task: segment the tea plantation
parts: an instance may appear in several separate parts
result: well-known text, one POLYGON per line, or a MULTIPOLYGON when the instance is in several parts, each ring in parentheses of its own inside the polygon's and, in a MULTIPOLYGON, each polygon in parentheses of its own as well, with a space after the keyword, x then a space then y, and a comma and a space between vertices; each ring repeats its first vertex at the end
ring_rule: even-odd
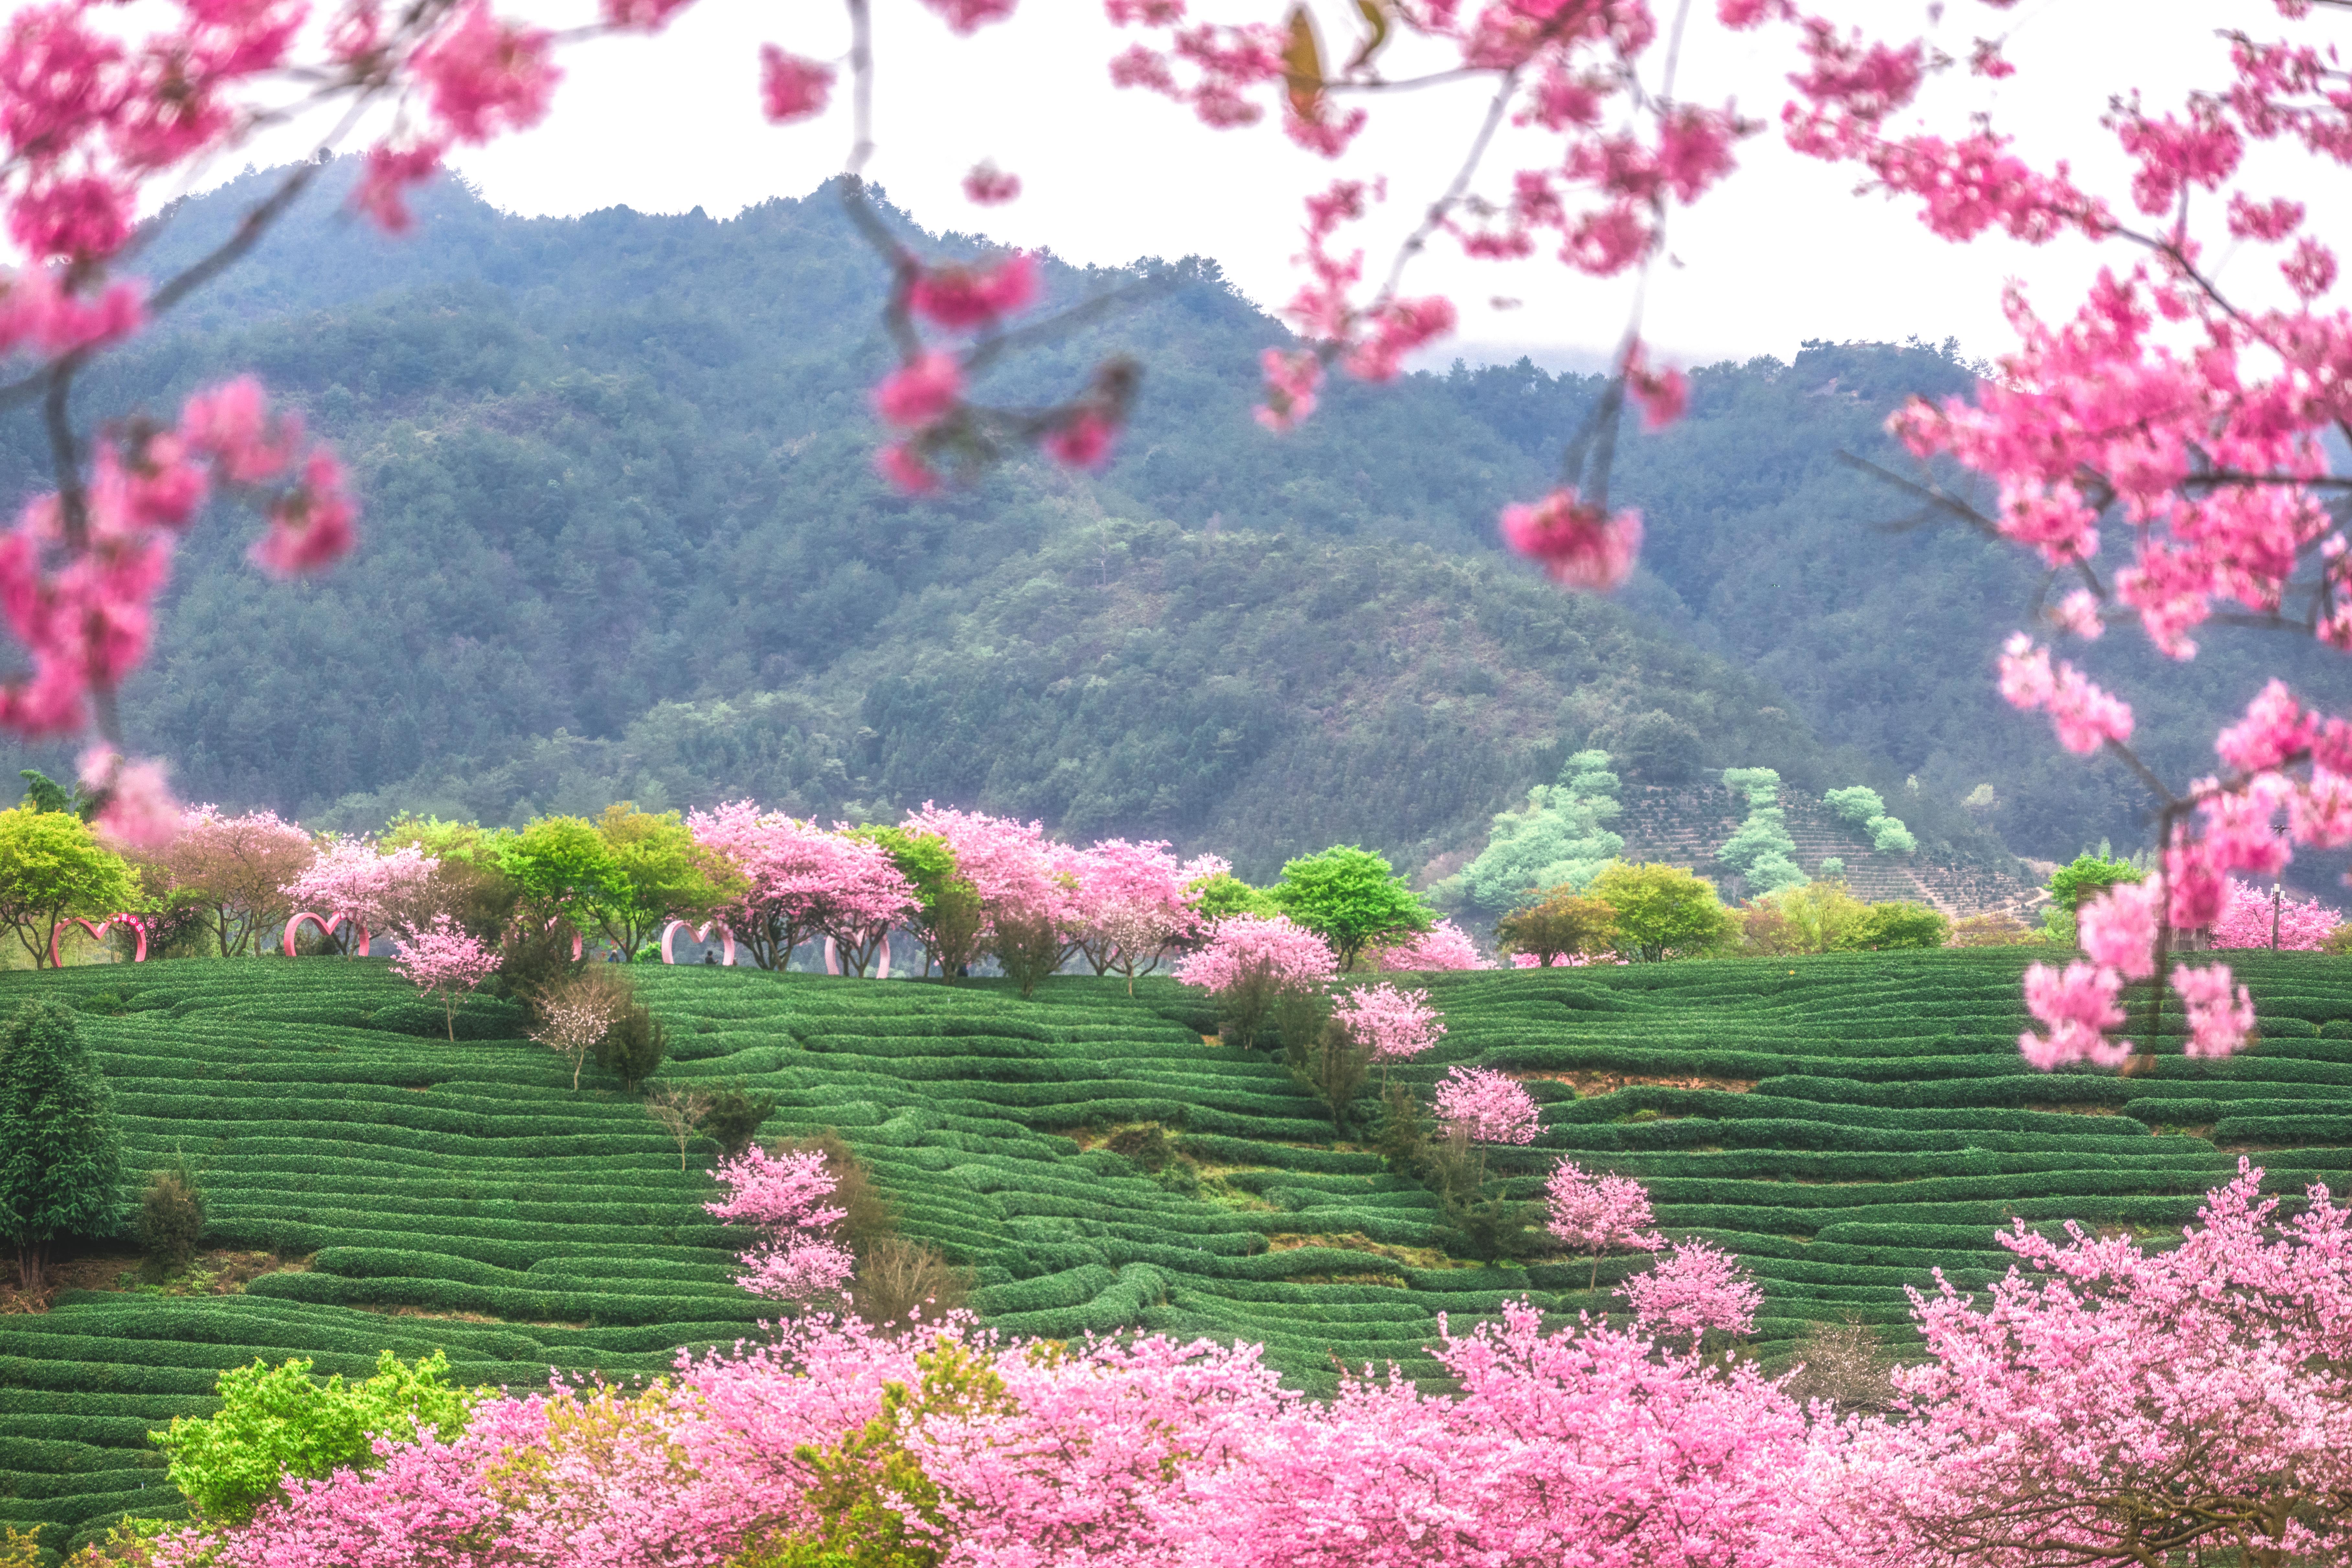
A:
MULTIPOLYGON (((440 1017, 376 963, 273 960, 88 968, 0 977, 0 1006, 37 994, 72 1001, 116 1090, 138 1173, 185 1157, 208 1194, 207 1247, 269 1249, 296 1264, 216 1298, 67 1290, 46 1314, 0 1317, 0 1522, 45 1525, 44 1545, 62 1549, 124 1511, 173 1515, 177 1500, 144 1434, 177 1413, 204 1413, 219 1368, 309 1355, 322 1372, 366 1373, 383 1347, 408 1357, 442 1347, 464 1380, 536 1387, 556 1373, 655 1373, 680 1346, 735 1341, 774 1310, 734 1288, 731 1239, 705 1215, 707 1146, 688 1158, 610 1082, 572 1092, 566 1065, 524 1040, 507 1004, 469 1000, 449 1043, 440 1017)), ((2285 1191, 2352 1173, 2352 959, 2235 954, 2264 1015, 2264 1043, 2242 1060, 2206 1065, 2168 1054, 2150 1077, 2027 1073, 2018 1060, 2020 954, 1992 951, 1431 976, 1451 1032, 1409 1082, 1473 1061, 1523 1075, 1546 1107, 1540 1142, 1495 1161, 1526 1195, 1561 1152, 1646 1182, 1666 1230, 1706 1236, 1742 1254, 1768 1289, 1757 1350, 1784 1355, 1809 1321, 1855 1316, 1901 1333, 1907 1286, 1938 1262, 1964 1287, 2007 1263, 1990 1237, 2009 1215, 2158 1232, 2179 1225, 2248 1149, 2285 1191)), ((640 973, 673 1044, 667 1080, 740 1081, 781 1099, 768 1137, 835 1127, 852 1142, 912 1234, 975 1269, 978 1309, 1006 1331, 1059 1336, 1135 1328, 1255 1341, 1302 1387, 1329 1389, 1339 1368, 1391 1362, 1423 1378, 1440 1312, 1462 1324, 1522 1291, 1559 1310, 1606 1307, 1614 1262, 1589 1297, 1583 1261, 1492 1268, 1448 1257, 1435 1199, 1347 1144, 1276 1061, 1204 1043, 1209 1005, 1168 981, 1052 980, 1028 1003, 992 982, 956 987, 682 967, 640 973), (1160 1122, 1188 1160, 1186 1180, 1156 1179, 1095 1142, 1111 1126, 1160 1122)))

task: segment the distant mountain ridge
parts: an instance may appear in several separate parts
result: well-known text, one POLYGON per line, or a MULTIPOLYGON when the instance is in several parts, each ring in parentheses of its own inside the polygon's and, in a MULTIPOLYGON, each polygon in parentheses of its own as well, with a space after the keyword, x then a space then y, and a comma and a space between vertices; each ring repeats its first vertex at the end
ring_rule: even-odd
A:
MULTIPOLYGON (((1879 424, 1904 393, 1964 390, 1967 368, 1922 347, 1811 344, 1797 360, 1699 368, 1685 424, 1623 445, 1616 491, 1646 513, 1646 566, 1615 605, 1566 599, 1499 554, 1491 534, 1501 504, 1538 494, 1599 383, 1522 364, 1335 387, 1309 426, 1278 441, 1250 423, 1256 353, 1281 331, 1198 258, 1113 270, 1045 267, 1054 300, 1157 277, 1153 299, 998 371, 991 390, 1020 399, 1069 387, 1112 348, 1147 366, 1138 417, 1100 477, 1015 461, 948 499, 912 503, 873 476, 867 389, 888 358, 874 319, 883 277, 826 190, 714 220, 609 211, 562 221, 501 216, 454 181, 425 193, 416 238, 388 243, 342 213, 341 164, 283 227, 159 333, 93 375, 85 407, 163 406, 203 380, 250 366, 344 451, 367 509, 362 553, 327 579, 287 590, 243 565, 244 524, 205 525, 183 551, 152 665, 125 695, 136 737, 171 758, 186 794, 363 826, 393 805, 443 804, 488 818, 628 792, 683 805, 748 792, 803 812, 886 811, 929 797, 1043 816, 1058 828, 1171 837, 1263 865, 1334 838, 1364 838, 1412 863, 1465 845, 1570 751, 1643 732, 1688 738, 1622 762, 1632 782, 1668 787, 1727 765, 1774 765, 1796 787, 1921 783, 1914 827, 1980 858, 2011 847, 2062 858, 2097 836, 2137 841, 2138 798, 2119 771, 2055 752, 2041 721, 2008 712, 1990 689, 1990 656, 2033 588, 2016 553, 1949 531, 1873 536, 1901 508, 1837 459, 1847 449, 1895 460, 1879 424), (2000 797, 1987 828, 1952 803, 1982 783, 2000 797), (1558 625, 1585 651, 1557 654, 1533 630, 1558 625)), ((2191 667, 2186 700, 2142 701, 2142 729, 2161 758, 2194 767, 2216 711, 2243 701, 2254 667, 2225 657, 2191 667)), ((178 210, 152 249, 159 271, 224 230, 267 176, 253 174, 178 210)), ((0 474, 40 483, 38 435, 21 416, 0 425, 0 474)), ((2142 655, 2111 637, 2088 662, 2134 668, 2142 655)))

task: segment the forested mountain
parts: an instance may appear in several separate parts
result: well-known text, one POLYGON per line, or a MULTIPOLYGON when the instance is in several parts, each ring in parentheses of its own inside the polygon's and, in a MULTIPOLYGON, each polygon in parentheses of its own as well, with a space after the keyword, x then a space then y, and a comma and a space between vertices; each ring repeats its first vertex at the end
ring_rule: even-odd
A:
MULTIPOLYGON (((248 366, 335 442, 357 471, 365 510, 361 553, 326 579, 289 589, 245 566, 246 524, 213 519, 185 546, 152 664, 126 697, 138 743, 170 755, 184 794, 364 826, 405 805, 491 818, 624 796, 682 805, 744 792, 820 816, 873 814, 933 798, 1043 817, 1076 834, 1144 834, 1235 852, 1249 871, 1336 837, 1362 838, 1412 861, 1461 843, 1573 749, 1605 745, 1634 779, 1663 784, 1723 765, 1772 765, 1797 786, 1925 784, 1906 816, 1927 839, 1991 847, 1958 797, 1992 784, 1989 826, 2021 853, 2070 855, 2088 837, 2138 841, 2137 799, 2119 770, 2056 753, 2042 721, 2010 713, 1990 690, 1990 658, 2034 590, 2016 553, 1943 528, 1879 533, 1906 503, 1838 460, 1843 450, 1895 460, 1879 423, 1905 392, 1963 390, 1969 374, 1947 351, 1845 344, 1696 373, 1692 417, 1663 436, 1625 441, 1617 490, 1648 516, 1646 569, 1615 605, 1563 597, 1494 548, 1496 509, 1537 493, 1600 384, 1517 364, 1336 388, 1308 426, 1278 440, 1251 424, 1256 353, 1281 331, 1202 260, 1047 272, 1054 300, 1133 289, 1131 304, 999 372, 985 391, 1014 400, 1069 389, 1104 352, 1123 347, 1147 367, 1136 423, 1100 477, 1016 461, 945 500, 908 500, 872 475, 866 392, 887 356, 875 321, 883 277, 825 190, 722 221, 614 210, 562 221, 501 216, 453 181, 426 193, 414 238, 388 241, 342 213, 339 166, 255 255, 87 384, 86 408, 163 407, 197 383, 248 366)), ((2256 665, 2228 651, 2191 667, 2198 702, 2151 700, 2136 679, 2137 636, 2110 637, 2085 660, 2140 700, 2144 731, 2176 767, 2195 767, 2217 711, 2251 693, 2256 665)), ((172 213, 151 248, 159 273, 226 230, 266 179, 252 174, 172 213)), ((0 426, 0 463, 12 485, 41 482, 30 418, 0 426)))

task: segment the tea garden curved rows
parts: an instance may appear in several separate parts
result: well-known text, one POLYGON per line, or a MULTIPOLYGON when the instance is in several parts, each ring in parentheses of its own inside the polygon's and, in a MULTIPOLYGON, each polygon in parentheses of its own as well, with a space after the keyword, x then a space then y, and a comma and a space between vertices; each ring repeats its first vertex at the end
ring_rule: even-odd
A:
MULTIPOLYGON (((125 1511, 170 1514, 175 1502, 144 1434, 174 1414, 205 1412, 220 1367, 307 1354, 322 1372, 365 1373, 383 1347, 408 1356, 445 1348, 462 1379, 534 1387, 550 1376, 655 1374, 678 1348, 754 1334, 765 1307, 733 1287, 731 1239, 705 1215, 707 1147, 688 1159, 615 1088, 571 1092, 565 1066, 524 1040, 507 1005, 469 999, 455 1042, 382 964, 274 961, 97 967, 0 980, 0 1005, 37 990, 74 1000, 117 1094, 140 1171, 186 1157, 209 1194, 208 1246, 268 1248, 300 1262, 222 1298, 69 1291, 47 1315, 0 1319, 0 1521, 47 1524, 55 1548, 125 1511)), ((2007 1265, 1990 1236, 2008 1215, 2158 1231, 2179 1225, 2248 1146, 2285 1187, 2352 1171, 2352 962, 2300 954, 2241 962, 2266 1018, 2260 1051, 2212 1066, 2168 1056, 2152 1078, 2021 1071, 2018 955, 1953 952, 1430 977, 1450 1033, 1405 1079, 1424 1086, 1456 1061, 1522 1074, 1546 1107, 1539 1143, 1495 1161, 1523 1196, 1562 1152, 1648 1183, 1668 1231, 1705 1235, 1740 1253, 1766 1285, 1758 1351, 1783 1355, 1809 1321, 1853 1317, 1902 1332, 1907 1297, 1938 1262, 1964 1288, 2007 1265)), ((1135 1328, 1257 1341, 1297 1384, 1318 1391, 1366 1363, 1428 1378, 1438 1313, 1472 1320, 1526 1290, 1554 1310, 1602 1310, 1630 1258, 1605 1264, 1594 1296, 1582 1261, 1491 1268, 1447 1258, 1435 1200, 1330 1131, 1276 1061, 1203 1042, 1213 1012, 1171 982, 1051 981, 1030 1003, 992 985, 919 985, 698 968, 647 973, 645 994, 671 1030, 670 1079, 738 1080, 780 1098, 767 1136, 837 1127, 868 1163, 908 1230, 975 1268, 978 1309, 1006 1331, 1062 1337, 1135 1328), (1142 1121, 1163 1125, 1206 1183, 1196 1194, 1097 1145, 1106 1129, 1142 1121)))

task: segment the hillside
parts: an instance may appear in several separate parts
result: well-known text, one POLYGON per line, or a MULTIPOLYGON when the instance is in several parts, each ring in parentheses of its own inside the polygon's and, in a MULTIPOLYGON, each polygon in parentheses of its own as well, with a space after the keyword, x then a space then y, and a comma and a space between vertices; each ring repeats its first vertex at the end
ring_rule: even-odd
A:
MULTIPOLYGON (((140 1171, 184 1154, 212 1194, 207 1247, 270 1250, 285 1264, 218 1298, 68 1290, 46 1315, 0 1317, 0 1521, 46 1525, 50 1547, 172 1498, 143 1434, 173 1414, 203 1412, 215 1372, 255 1357, 313 1356, 320 1372, 365 1372, 378 1350, 447 1350, 459 1376, 528 1388, 561 1373, 653 1373, 678 1345, 733 1341, 770 1307, 733 1288, 728 1242, 699 1207, 711 1185, 617 1088, 594 1082, 575 1097, 557 1058, 520 1039, 504 1005, 469 1000, 457 1041, 376 962, 261 960, 0 975, 0 999, 69 995, 116 1090, 140 1171)), ((2017 1059, 2019 955, 1993 951, 1428 976, 1450 1028, 1441 1048, 1401 1074, 1423 1085, 1452 1062, 1484 1062, 1523 1077, 1546 1108, 1538 1145, 1496 1157, 1525 1196, 1560 1153, 1647 1182, 1670 1234, 1707 1236, 1742 1254, 1768 1290, 1755 1350, 1780 1357, 1807 1321, 1852 1316, 1896 1329, 1932 1263, 1965 1288, 2006 1263, 1990 1237, 2008 1215, 2158 1232, 2185 1221, 2243 1150, 2258 1150, 2276 1188, 2352 1179, 2352 960, 2242 954, 2268 1037, 2250 1057, 2207 1064, 2168 1054, 2152 1078, 2027 1074, 2017 1059)), ((956 988, 697 968, 648 971, 641 978, 677 1044, 668 1080, 743 1081, 781 1097, 765 1136, 838 1127, 871 1167, 907 1229, 977 1269, 980 1310, 1007 1331, 1057 1336, 1134 1329, 1256 1340, 1299 1385, 1328 1390, 1337 1366, 1388 1362, 1425 1378, 1437 1313, 1469 1321, 1523 1291, 1553 1312, 1607 1308, 1614 1261, 1591 1297, 1581 1264, 1489 1267, 1450 1255, 1433 1197, 1343 1142, 1275 1061, 1203 1043, 1204 1000, 1171 984, 1049 980, 1031 1003, 986 982, 956 988), (1156 1180, 1096 1144, 1109 1127, 1142 1121, 1174 1133, 1183 1178, 1156 1180)), ((78 1263, 78 1279, 103 1282, 128 1261, 78 1263)))
MULTIPOLYGON (((1148 299, 996 374, 989 390, 1018 401, 1068 385, 1102 353, 1131 351, 1148 366, 1136 424, 1098 478, 1015 462, 955 498, 913 505, 873 477, 866 391, 886 356, 874 320, 880 278, 827 192, 761 204, 728 221, 609 211, 561 221, 499 215, 454 182, 427 192, 415 239, 388 243, 340 211, 341 166, 251 258, 87 385, 88 409, 163 406, 201 380, 251 366, 352 459, 368 510, 362 552, 327 581, 289 592, 245 566, 241 524, 199 529, 182 553, 153 666, 127 696, 139 740, 170 757, 189 796, 372 826, 385 806, 463 795, 488 819, 566 798, 665 792, 678 805, 752 791, 817 815, 937 798, 1221 848, 1211 831, 1247 819, 1271 855, 1318 847, 1318 827, 1252 770, 1341 779, 1395 810, 1352 830, 1410 862, 1546 776, 1520 758, 1576 749, 1655 711, 1697 736, 1685 752, 1622 762, 1636 783, 1672 787, 1727 765, 1774 765, 1795 785, 1923 784, 1908 819, 1926 839, 2062 858, 2105 835, 2127 847, 2143 834, 2138 795, 2118 769, 2056 752, 2042 721, 2006 710, 1989 685, 1990 657, 2033 593, 2027 563, 1948 530, 1884 532, 1906 509, 1838 458, 1848 450, 1895 461, 1878 426, 1902 395, 1963 391, 1970 373, 1946 350, 1819 343, 1782 361, 1699 367, 1687 421, 1623 446, 1616 492, 1646 512, 1647 567, 1601 621, 1633 654, 1594 682, 1522 645, 1434 689, 1411 645, 1396 679, 1374 679, 1373 649, 1420 637, 1373 595, 1341 601, 1325 579, 1380 580, 1418 546, 1463 563, 1481 584, 1457 612, 1488 624, 1533 601, 1533 578, 1495 550, 1496 510, 1541 490, 1599 383, 1517 364, 1333 387, 1324 414, 1284 441, 1250 423, 1257 353, 1281 329, 1200 258, 1111 269, 1045 268, 1056 302, 1148 283, 1148 299), (1216 721, 1225 760, 1153 798, 1073 781, 1176 745, 1192 693, 1129 702, 1041 731, 1037 712, 1075 712, 1068 658, 1018 667, 989 641, 1032 574, 1068 581, 1090 531, 1109 524, 1231 542, 1265 561, 1260 601, 1286 623, 1211 645, 1196 619, 1141 628, 1202 641, 1177 667, 1281 718, 1268 731, 1216 721), (1424 788, 1426 749, 1367 750, 1360 715, 1416 709, 1441 731, 1460 705, 1526 679, 1580 699, 1497 710, 1452 736, 1454 792, 1424 788), (1302 721, 1295 669, 1355 660, 1349 721, 1302 721), (892 729, 945 700, 987 715, 952 757, 892 729), (925 667, 982 668, 950 695, 884 687, 925 667), (1988 783, 2000 802, 1980 826, 1951 803, 1988 783), (1769 745, 1724 722, 1732 711, 1781 721, 1769 745)), ((2139 700, 2142 738, 2177 773, 2206 766, 2215 716, 2243 704, 2259 669, 2227 637, 2155 696, 2135 637, 2093 647, 2087 662, 2139 700)), ((159 269, 218 235, 268 177, 256 173, 178 208, 152 245, 159 269)), ((39 434, 22 414, 0 421, 0 481, 37 483, 39 434)), ((1112 647, 1108 679, 1140 684, 1159 668, 1112 647)), ((2331 677, 2310 658, 2266 645, 2305 684, 2331 677)), ((1117 585, 1126 561, 1098 560, 1097 587, 1117 585)), ((978 239, 926 237, 952 254, 978 239)))

